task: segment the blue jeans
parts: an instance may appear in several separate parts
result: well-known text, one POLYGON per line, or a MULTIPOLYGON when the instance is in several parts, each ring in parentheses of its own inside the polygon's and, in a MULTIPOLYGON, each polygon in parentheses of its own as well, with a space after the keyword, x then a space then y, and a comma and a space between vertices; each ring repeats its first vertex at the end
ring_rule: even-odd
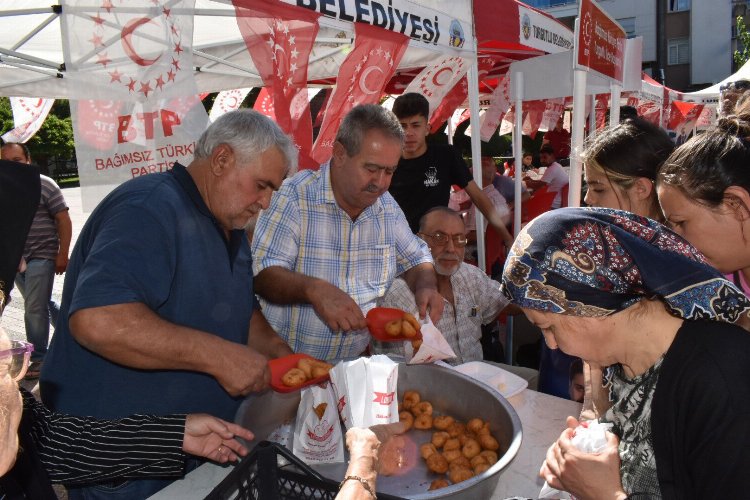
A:
MULTIPOLYGON (((127 480, 116 480, 100 484, 78 487, 67 487, 69 500, 139 500, 148 498, 164 488, 179 478, 172 478, 170 479, 149 479, 127 480)), ((201 460, 191 458, 186 460, 185 475, 205 462, 201 460)))
POLYGON ((56 322, 59 311, 59 305, 51 299, 55 273, 55 262, 47 259, 34 259, 27 262, 27 268, 23 273, 19 273, 16 278, 16 285, 24 299, 24 320, 27 340, 33 344, 34 350, 31 356, 32 361, 42 361, 47 351, 47 346, 49 341, 50 321, 56 322))

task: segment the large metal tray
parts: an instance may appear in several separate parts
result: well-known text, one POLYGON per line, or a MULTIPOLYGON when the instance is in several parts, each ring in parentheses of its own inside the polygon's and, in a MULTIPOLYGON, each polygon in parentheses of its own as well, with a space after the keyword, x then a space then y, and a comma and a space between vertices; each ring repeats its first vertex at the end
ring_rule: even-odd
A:
MULTIPOLYGON (((521 423, 514 409, 502 396, 488 386, 452 369, 434 365, 409 365, 399 363, 398 392, 400 398, 406 390, 418 390, 424 399, 431 402, 436 413, 447 414, 465 422, 474 417, 479 417, 489 421, 492 434, 497 438, 505 452, 493 466, 482 474, 466 481, 436 491, 427 491, 430 483, 436 476, 428 472, 421 458, 416 461, 416 465, 403 476, 379 476, 377 483, 378 491, 415 500, 444 498, 465 499, 491 498, 502 471, 514 458, 520 447, 522 436, 521 423)), ((236 422, 252 430, 257 437, 250 446, 264 439, 282 422, 293 420, 299 401, 299 394, 281 395, 269 392, 246 401, 238 411, 236 422)), ((336 481, 343 479, 346 469, 346 463, 312 466, 321 474, 336 481)), ((430 440, 431 432, 412 430, 406 434, 418 446, 430 440)))

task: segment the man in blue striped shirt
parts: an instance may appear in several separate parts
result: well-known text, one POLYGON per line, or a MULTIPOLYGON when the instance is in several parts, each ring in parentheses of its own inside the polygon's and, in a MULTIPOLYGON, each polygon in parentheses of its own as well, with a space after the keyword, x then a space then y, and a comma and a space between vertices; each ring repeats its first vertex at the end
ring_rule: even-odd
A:
POLYGON ((303 171, 286 181, 259 218, 255 229, 252 246, 255 289, 260 297, 265 317, 273 327, 290 345, 295 352, 303 352, 322 359, 332 360, 359 356, 367 347, 370 340, 364 315, 386 291, 397 276, 402 276, 415 294, 420 315, 424 317, 429 312, 434 322, 442 315, 443 302, 437 291, 436 278, 429 249, 423 241, 412 233, 399 206, 387 191, 400 158, 403 142, 403 132, 394 114, 378 105, 362 105, 354 108, 344 119, 337 133, 330 162, 316 171, 303 171))

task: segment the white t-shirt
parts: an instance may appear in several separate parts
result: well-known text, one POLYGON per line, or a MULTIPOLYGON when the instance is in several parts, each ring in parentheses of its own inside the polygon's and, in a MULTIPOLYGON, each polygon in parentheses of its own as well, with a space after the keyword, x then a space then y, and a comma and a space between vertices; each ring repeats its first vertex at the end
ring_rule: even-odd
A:
MULTIPOLYGON (((564 186, 569 183, 569 176, 558 162, 554 162, 547 167, 541 180, 549 185, 548 191, 553 192, 560 192, 564 186)), ((561 197, 559 193, 553 201, 551 208, 560 208, 561 204, 561 197)))

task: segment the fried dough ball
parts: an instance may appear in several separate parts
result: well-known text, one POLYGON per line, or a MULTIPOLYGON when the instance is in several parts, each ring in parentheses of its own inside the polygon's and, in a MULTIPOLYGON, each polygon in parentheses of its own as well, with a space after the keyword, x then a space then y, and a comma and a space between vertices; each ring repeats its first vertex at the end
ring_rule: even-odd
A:
POLYGON ((401 333, 404 337, 408 338, 412 338, 416 337, 417 333, 417 330, 408 322, 404 320, 404 321, 401 322, 401 333))
POLYGON ((489 465, 489 464, 486 458, 480 454, 470 459, 470 466, 473 468, 480 464, 485 464, 489 465))
POLYGON ((471 469, 472 467, 469 460, 465 457, 461 456, 448 463, 450 464, 449 465, 449 470, 453 468, 459 467, 462 468, 467 468, 471 469))
POLYGON ((403 409, 409 410, 419 403, 421 400, 420 394, 416 391, 405 391, 403 398, 403 409))
POLYGON ((486 450, 495 451, 499 449, 499 443, 495 438, 488 434, 484 434, 480 436, 479 444, 480 443, 482 448, 486 450))
POLYGON ((481 452, 481 448, 479 442, 473 439, 468 439, 465 443, 462 448, 462 452, 464 456, 470 459, 476 456, 481 452))
POLYGON ((430 402, 425 401, 421 401, 411 408, 412 412, 414 413, 415 417, 422 415, 427 415, 432 416, 433 412, 433 408, 430 402))
POLYGON ((478 475, 484 472, 490 468, 491 467, 489 464, 485 463, 481 463, 473 467, 473 469, 474 475, 478 475))
POLYGON ((462 467, 458 467, 450 470, 449 477, 452 483, 456 484, 471 478, 475 475, 472 470, 468 468, 462 467))
POLYGON ((468 431, 466 433, 462 434, 461 433, 458 437, 462 446, 466 443, 467 440, 472 439, 478 440, 478 436, 472 432, 468 431))
POLYGON ((446 442, 449 438, 449 434, 443 431, 433 432, 431 443, 436 446, 434 447, 441 448, 444 446, 446 442))
POLYGON ((482 450, 484 451, 480 452, 480 456, 484 457, 487 462, 491 465, 497 462, 498 460, 498 455, 495 451, 487 450, 482 450))
POLYGON ((307 378, 304 371, 298 368, 293 368, 288 371, 282 376, 281 380, 283 384, 289 387, 297 387, 303 384, 307 381, 307 378))
POLYGON ((435 453, 426 458, 426 464, 429 470, 435 473, 439 474, 443 474, 448 471, 449 462, 441 453, 435 453))
POLYGON ((388 322, 387 322, 384 328, 387 335, 393 337, 397 337, 401 335, 402 331, 401 320, 393 320, 388 322))
POLYGON ((411 342, 412 348, 414 353, 416 353, 422 345, 423 341, 422 339, 412 339, 411 342))
POLYGON ((460 435, 465 433, 466 429, 465 425, 458 421, 454 421, 454 423, 449 426, 447 431, 451 437, 457 437, 460 435))
POLYGON ((316 378, 328 375, 332 367, 333 366, 326 363, 321 363, 313 366, 312 369, 312 378, 316 378))
POLYGON ((430 443, 426 443, 420 446, 420 453, 422 457, 422 458, 426 460, 429 456, 435 453, 437 453, 437 449, 434 444, 430 443))
POLYGON ((443 478, 439 478, 432 481, 429 488, 430 491, 440 489, 448 486, 451 484, 445 479, 443 478))
POLYGON ((402 320, 408 323, 413 327, 415 331, 419 331, 421 327, 420 323, 419 322, 414 315, 413 315, 409 313, 405 313, 402 318, 402 320))
POLYGON ((434 417, 433 422, 434 427, 439 430, 446 430, 454 421, 453 417, 444 415, 434 417))
POLYGON ((405 431, 407 431, 413 427, 414 423, 414 418, 410 411, 403 411, 399 413, 399 419, 400 421, 405 423, 406 427, 405 431))
POLYGON ((421 414, 415 418, 414 423, 414 428, 422 430, 428 430, 432 428, 433 424, 433 420, 431 414, 421 414))
POLYGON ((483 426, 476 434, 480 436, 483 435, 490 435, 490 430, 489 423, 487 422, 485 422, 483 426))
POLYGON ((484 422, 482 419, 478 418, 472 418, 467 424, 467 429, 472 432, 475 433, 479 433, 479 432, 484 426, 484 422))
POLYGON ((313 377, 312 372, 313 364, 313 360, 308 358, 301 358, 297 363, 297 368, 303 371, 305 375, 308 379, 313 377))
POLYGON ((463 456, 461 450, 459 449, 454 449, 452 450, 445 451, 444 450, 443 455, 449 463, 450 462, 462 456, 463 456))
POLYGON ((461 448, 460 441, 456 438, 450 438, 445 442, 444 447, 444 451, 447 451, 461 448))

